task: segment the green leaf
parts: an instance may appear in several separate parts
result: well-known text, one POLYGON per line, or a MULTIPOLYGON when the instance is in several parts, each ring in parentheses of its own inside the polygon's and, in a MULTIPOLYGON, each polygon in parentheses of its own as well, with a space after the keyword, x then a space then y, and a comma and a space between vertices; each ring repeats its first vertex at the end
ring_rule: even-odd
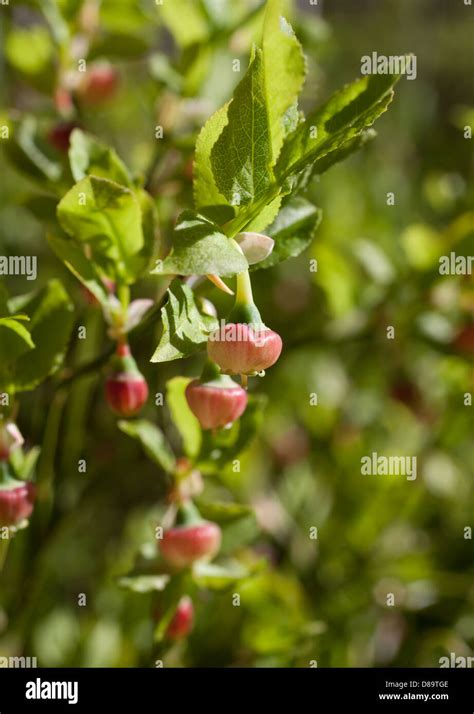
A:
POLYGON ((113 0, 103 0, 100 4, 100 11, 101 29, 111 33, 120 33, 141 35, 145 34, 150 27, 154 30, 153 23, 150 22, 152 16, 151 14, 156 8, 156 3, 139 3, 134 0, 120 0, 120 4, 113 0), (148 9, 147 5, 152 5, 148 9))
POLYGON ((17 478, 21 480, 32 480, 37 462, 42 449, 38 446, 35 446, 26 452, 22 449, 17 449, 12 451, 10 457, 10 462, 17 478))
POLYGON ((174 281, 168 291, 168 300, 161 312, 163 324, 163 332, 159 344, 151 358, 151 362, 165 362, 191 355, 202 347, 207 341, 208 335, 218 327, 217 318, 201 314, 194 300, 194 293, 188 286, 178 281, 174 281))
POLYGON ((8 308, 8 304, 9 294, 7 289, 3 282, 0 282, 0 317, 6 316, 10 318, 10 314, 8 308))
POLYGON ((294 106, 305 80, 306 68, 305 60, 302 49, 291 27, 281 15, 281 0, 268 0, 265 14, 262 45, 265 77, 265 93, 266 93, 272 152, 272 163, 274 164, 280 152, 286 132, 285 120, 287 111, 294 106))
POLYGON ((257 200, 263 196, 273 177, 271 169, 272 161, 272 153, 269 120, 265 91, 265 76, 262 51, 257 49, 246 74, 235 90, 232 100, 228 108, 228 122, 211 151, 211 164, 217 188, 226 198, 231 205, 243 206, 257 200))
POLYGON ((251 507, 244 504, 233 502, 204 502, 199 500, 197 503, 199 511, 204 518, 219 524, 224 524, 235 521, 253 514, 253 510, 251 507))
POLYGON ((227 123, 227 115, 229 103, 227 103, 214 113, 207 121, 200 132, 196 141, 194 165, 194 180, 193 185, 195 205, 197 209, 208 206, 227 204, 227 200, 217 187, 212 168, 211 161, 211 155, 212 149, 227 123))
POLYGON ((374 282, 383 285, 389 285, 394 279, 396 274, 394 267, 385 252, 374 242, 363 239, 359 239, 351 246, 353 252, 356 256, 366 272, 374 282))
POLYGON ((67 293, 59 280, 52 278, 44 288, 28 295, 15 298, 9 301, 10 309, 24 311, 30 318, 28 326, 34 345, 34 349, 20 356, 17 360, 15 366, 15 391, 30 391, 60 367, 64 358, 74 321, 73 305, 67 293))
POLYGON ((51 65, 53 57, 53 46, 51 42, 51 38, 46 28, 42 26, 37 25, 26 29, 13 29, 8 35, 5 44, 5 54, 9 63, 17 70, 27 75, 36 75, 42 73, 51 65))
POLYGON ((252 508, 243 504, 232 502, 220 502, 216 503, 202 502, 200 499, 197 503, 201 515, 206 519, 219 524, 222 529, 222 543, 219 551, 222 556, 231 553, 255 540, 259 533, 259 529, 255 514, 252 508))
POLYGON ((135 195, 140 207, 142 220, 142 228, 144 243, 142 248, 137 257, 138 272, 142 274, 149 270, 152 262, 153 257, 157 251, 159 246, 158 235, 159 232, 158 227, 158 214, 155 202, 149 193, 140 188, 135 190, 135 195))
POLYGON ((162 431, 154 424, 146 420, 120 420, 118 425, 122 432, 139 441, 148 457, 156 464, 165 471, 170 473, 174 470, 175 464, 175 457, 162 431))
POLYGON ((105 288, 100 276, 92 262, 88 260, 81 246, 76 243, 72 238, 49 234, 47 237, 48 242, 52 250, 71 272, 94 296, 102 306, 108 305, 109 299, 109 295, 105 288))
POLYGON ((313 274, 314 280, 323 291, 326 296, 330 313, 338 318, 346 315, 355 308, 358 286, 358 278, 352 263, 343 251, 327 243, 319 243, 315 249, 314 253, 319 265, 324 265, 324 269, 313 274))
POLYGON ((148 38, 129 33, 117 32, 116 33, 104 35, 96 38, 90 52, 88 54, 88 61, 99 59, 106 57, 110 60, 116 60, 120 61, 138 59, 142 59, 149 49, 150 45, 148 38))
POLYGON ((158 575, 148 575, 126 576, 119 578, 118 582, 121 587, 137 593, 158 592, 162 592, 166 587, 170 579, 170 575, 164 574, 158 575))
POLYGON ((10 140, 3 143, 7 155, 13 166, 30 180, 41 182, 43 189, 45 182, 57 183, 62 174, 62 168, 60 164, 51 160, 42 148, 37 136, 37 121, 30 116, 19 122, 10 122, 10 128, 12 135, 10 140))
POLYGON ((2 317, 0 320, 0 391, 11 391, 14 387, 16 366, 19 358, 24 354, 31 351, 35 346, 29 331, 22 322, 18 321, 15 317, 2 317))
POLYGON ((211 25, 216 28, 223 28, 234 22, 235 22, 235 12, 234 11, 239 9, 239 3, 235 3, 234 0, 197 0, 202 6, 211 25))
POLYGON ((282 196, 278 195, 275 199, 271 201, 259 211, 258 215, 246 225, 245 230, 248 231, 260 232, 265 231, 275 218, 279 212, 282 200, 282 196))
POLYGON ((321 159, 339 148, 346 142, 353 139, 369 126, 385 111, 393 96, 393 87, 400 77, 391 75, 370 75, 357 80, 338 91, 320 108, 309 115, 305 121, 289 137, 283 148, 275 170, 278 180, 283 181, 286 177, 299 173, 306 165, 321 159))
POLYGON ((91 258, 110 279, 132 283, 143 266, 143 262, 139 254, 144 245, 140 204, 132 191, 107 179, 91 176, 81 179, 63 198, 58 207, 58 218, 64 230, 78 241, 88 245, 91 253, 91 258))
POLYGON ((359 80, 337 92, 322 108, 313 112, 305 122, 299 124, 284 144, 280 157, 275 168, 276 180, 271 184, 258 202, 242 210, 226 227, 227 233, 231 235, 242 230, 263 231, 264 227, 260 222, 261 215, 267 211, 276 197, 297 191, 304 187, 314 173, 321 173, 359 148, 374 135, 372 131, 367 129, 386 109, 393 96, 393 87, 400 76, 382 75, 373 75, 359 80))
POLYGON ((320 159, 315 161, 311 168, 311 176, 320 175, 325 172, 335 164, 340 162, 363 147, 365 144, 375 138, 376 134, 375 130, 369 128, 361 132, 361 134, 349 140, 344 142, 341 146, 320 159))
POLYGON ((266 397, 262 395, 250 395, 246 409, 242 417, 229 428, 220 430, 215 436, 209 430, 202 433, 202 443, 197 462, 198 468, 205 474, 218 474, 244 451, 248 448, 256 435, 263 421, 263 414, 266 403, 266 397))
POLYGON ((246 516, 235 520, 224 525, 222 531, 222 540, 220 550, 220 555, 223 556, 234 553, 237 549, 245 547, 256 540, 260 534, 260 529, 256 517, 254 513, 251 513, 246 516))
MULTIPOLYGON (((65 5, 70 6, 74 0, 58 0, 43 0, 36 3, 39 5, 56 44, 60 48, 67 46, 71 38, 68 25, 63 15, 66 9, 65 5), (58 4, 63 7, 58 7, 58 4)), ((75 14, 77 14, 79 8, 77 8, 75 14)))
MULTIPOLYGON (((213 114, 200 132, 196 145, 194 172, 194 195, 196 208, 228 202, 238 206, 258 199, 271 179, 269 167, 275 163, 286 135, 290 129, 294 129, 298 115, 296 104, 298 95, 303 85, 306 71, 304 55, 291 27, 281 16, 281 0, 271 0, 267 5, 264 23, 263 42, 263 51, 257 51, 246 75, 234 93, 234 99, 213 114)), ((265 207, 246 229, 260 232, 273 220, 279 209, 281 198, 277 197, 265 207)))
POLYGON ((71 135, 69 157, 72 174, 76 182, 90 175, 106 178, 128 187, 132 187, 132 179, 127 168, 115 151, 97 139, 76 128, 71 135))
POLYGON ((167 27, 178 45, 183 48, 204 41, 208 35, 208 27, 204 13, 196 0, 172 0, 172 2, 165 1, 157 6, 161 19, 167 27))
POLYGON ((180 68, 182 77, 181 97, 194 97, 200 95, 202 87, 212 70, 212 61, 214 57, 213 47, 205 42, 204 43, 196 44, 186 49, 180 68))
POLYGON ((58 198, 48 194, 40 193, 35 193, 25 197, 22 201, 22 205, 24 206, 41 222, 57 225, 57 217, 56 213, 58 201, 58 198))
POLYGON ((368 142, 375 138, 376 134, 375 130, 370 128, 363 131, 358 135, 351 139, 342 143, 340 147, 327 154, 313 163, 308 165, 301 171, 297 177, 293 177, 289 183, 293 194, 306 190, 314 177, 323 174, 334 165, 342 161, 363 147, 368 142))
POLYGON ((167 382, 166 389, 166 402, 170 411, 173 421, 181 436, 183 443, 183 449, 186 455, 192 458, 199 452, 201 445, 202 432, 198 420, 191 411, 187 403, 185 395, 185 390, 191 379, 184 377, 175 377, 167 382))
POLYGON ((236 244, 230 239, 213 223, 202 215, 197 214, 193 211, 185 211, 180 215, 173 234, 172 250, 164 261, 160 261, 152 273, 164 275, 200 275, 215 274, 221 276, 230 276, 248 269, 248 263, 236 244))
POLYGON ((311 203, 299 196, 290 200, 282 209, 276 219, 266 232, 275 242, 272 253, 263 261, 251 267, 254 270, 271 267, 289 258, 297 256, 311 244, 322 217, 322 211, 311 203))
POLYGON ((236 213, 235 209, 227 204, 223 204, 219 205, 212 205, 204 207, 200 210, 200 214, 206 218, 219 225, 219 226, 235 218, 236 213))
POLYGON ((243 565, 237 561, 233 560, 229 560, 223 564, 219 564, 204 562, 196 562, 193 568, 193 578, 198 587, 215 591, 224 591, 236 585, 251 574, 249 570, 243 565))
POLYGON ((175 94, 179 94, 182 92, 183 84, 183 79, 181 75, 174 67, 170 59, 159 52, 156 52, 148 55, 149 72, 152 78, 161 83, 175 94))

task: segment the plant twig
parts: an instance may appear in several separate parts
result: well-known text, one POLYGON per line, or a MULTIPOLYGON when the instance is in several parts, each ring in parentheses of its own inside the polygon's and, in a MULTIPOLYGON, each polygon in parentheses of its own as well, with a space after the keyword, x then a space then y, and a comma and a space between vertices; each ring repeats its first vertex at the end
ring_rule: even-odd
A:
MULTIPOLYGON (((64 372, 58 383, 58 388, 65 388, 78 379, 100 369, 107 363, 114 352, 116 344, 112 343, 107 347, 105 351, 93 359, 84 363, 72 371, 64 372)), ((141 336, 160 316, 162 307, 166 297, 166 291, 170 281, 167 281, 161 291, 155 304, 145 315, 141 321, 130 333, 131 339, 141 336)))

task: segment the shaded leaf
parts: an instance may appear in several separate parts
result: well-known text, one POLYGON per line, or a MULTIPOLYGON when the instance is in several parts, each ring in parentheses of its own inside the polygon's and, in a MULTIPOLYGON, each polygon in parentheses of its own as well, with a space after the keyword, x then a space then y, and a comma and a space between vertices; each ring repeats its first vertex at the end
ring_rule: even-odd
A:
POLYGON ((41 448, 38 445, 26 452, 22 449, 16 449, 11 452, 10 457, 10 464, 11 464, 16 476, 21 480, 32 480, 37 461, 41 452, 41 448))
POLYGON ((60 367, 64 358, 74 322, 73 305, 61 282, 52 278, 44 288, 28 295, 15 298, 9 301, 9 305, 12 310, 20 310, 26 313, 30 318, 28 326, 34 345, 34 349, 20 356, 15 365, 15 391, 31 390, 53 373, 60 367))
POLYGON ((142 224, 143 239, 144 241, 142 249, 138 253, 136 261, 138 274, 141 274, 149 270, 154 256, 159 249, 158 230, 158 212, 153 198, 143 189, 135 189, 135 195, 140 207, 142 224))
POLYGON ((207 342, 208 336, 217 326, 217 319, 201 313, 196 305, 193 292, 188 286, 178 281, 174 281, 168 291, 168 300, 162 309, 163 332, 159 344, 151 358, 151 362, 164 362, 174 360, 192 354, 198 350, 207 342))
POLYGON ((92 175, 106 178, 131 188, 132 180, 129 171, 115 151, 94 137, 85 133, 81 130, 76 128, 72 132, 70 140, 69 157, 72 175, 77 183, 88 175, 92 175))
POLYGON ((42 148, 37 136, 37 121, 31 115, 19 122, 11 122, 12 135, 9 141, 4 142, 3 146, 10 161, 15 167, 19 171, 29 179, 41 182, 44 189, 44 181, 53 183, 57 182, 62 174, 62 168, 60 164, 50 159, 42 148))
POLYGON ((36 193, 25 198, 22 203, 39 221, 57 225, 57 217, 56 213, 58 201, 56 197, 46 194, 38 194, 36 193))
POLYGON ((142 59, 149 49, 150 43, 145 37, 129 33, 121 33, 117 32, 109 35, 99 37, 94 43, 88 55, 89 61, 106 57, 112 60, 124 61, 125 60, 142 59))
POLYGON ((13 317, 2 317, 0 320, 0 391, 11 391, 15 384, 15 375, 17 362, 21 355, 34 349, 34 344, 29 331, 24 324, 13 317))
POLYGON ((108 306, 109 295, 102 282, 100 275, 91 261, 86 258, 84 251, 72 238, 49 234, 47 238, 50 247, 57 256, 75 276, 90 292, 98 301, 103 306, 108 306))
POLYGON ((363 147, 365 144, 375 138, 376 134, 375 130, 369 128, 361 132, 361 134, 343 143, 339 148, 332 151, 321 159, 315 161, 311 168, 311 175, 321 175, 335 164, 340 162, 363 147))
POLYGON ((199 451, 201 444, 202 432, 198 420, 191 411, 187 403, 185 395, 185 390, 188 384, 191 380, 185 377, 175 377, 167 382, 166 389, 166 402, 171 414, 173 421, 183 440, 183 449, 187 456, 194 457, 199 451))
POLYGON ((268 234, 272 237, 275 243, 272 253, 263 261, 254 266, 253 270, 271 267, 291 257, 295 257, 309 246, 320 223, 322 216, 322 211, 305 199, 298 197, 292 199, 283 207, 275 221, 267 230, 268 234))
POLYGON ((141 419, 139 420, 122 420, 117 423, 122 432, 139 441, 148 457, 161 468, 168 473, 172 472, 175 466, 175 457, 162 431, 154 424, 146 420, 141 419))
POLYGON ((255 437, 261 425, 263 418, 263 413, 266 403, 266 397, 262 395, 250 395, 246 410, 239 420, 233 423, 230 428, 222 429, 215 435, 208 431, 203 432, 201 449, 198 456, 197 465, 203 473, 217 474, 248 448, 255 437))
POLYGON ((197 504, 200 512, 203 517, 220 525, 222 529, 222 541, 219 553, 225 555, 233 552, 237 549, 247 545, 253 541, 259 535, 259 529, 255 514, 252 508, 243 504, 232 502, 223 502, 215 503, 203 502, 199 500, 197 504))

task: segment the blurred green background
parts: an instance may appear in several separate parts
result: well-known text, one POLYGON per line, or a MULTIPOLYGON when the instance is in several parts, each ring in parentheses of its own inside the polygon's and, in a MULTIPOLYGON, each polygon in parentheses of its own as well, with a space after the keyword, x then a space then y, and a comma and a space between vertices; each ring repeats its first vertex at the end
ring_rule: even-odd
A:
MULTIPOLYGON (((231 592, 202 592, 196 604, 196 627, 188 642, 174 645, 163 656, 165 666, 364 666, 439 666, 440 656, 472 656, 474 643, 473 543, 464 529, 474 527, 472 411, 464 396, 473 391, 473 276, 439 274, 439 256, 472 254, 474 225, 471 142, 463 133, 473 120, 471 7, 431 0, 320 0, 317 6, 287 2, 287 13, 308 57, 308 76, 302 104, 307 109, 359 75, 362 55, 416 53, 417 80, 400 80, 392 106, 378 123, 376 139, 309 187, 309 195, 324 212, 313 246, 295 260, 253 274, 255 296, 265 322, 282 335, 285 351, 264 379, 252 379, 251 390, 269 396, 260 434, 244 455, 240 474, 228 468, 206 482, 206 495, 237 499, 255 507, 259 528, 252 522, 233 536, 241 561, 264 560, 267 566, 238 587, 242 604, 235 608, 231 592), (372 453, 417 456, 417 478, 360 475, 360 459, 372 453), (395 327, 395 339, 387 339, 387 326, 395 327), (395 205, 386 205, 388 192, 394 192, 395 205), (317 259, 318 272, 310 272, 310 259, 317 259), (395 606, 387 606, 387 593, 394 593, 395 606)), ((30 446, 42 443, 41 474, 55 483, 54 508, 48 520, 33 516, 30 526, 16 537, 0 583, 0 656, 35 655, 40 666, 154 666, 152 595, 121 590, 116 579, 130 568, 137 553, 154 547, 153 530, 164 492, 163 476, 132 441, 118 430, 102 396, 103 374, 97 373, 76 382, 65 398, 56 394, 54 380, 21 397, 18 423, 30 446), (78 460, 86 459, 86 473, 78 472, 78 460), (86 606, 78 606, 79 594, 86 594, 86 606)), ((102 0, 89 58, 108 58, 120 72, 120 91, 108 104, 82 111, 81 126, 115 147, 136 173, 148 176, 165 241, 180 210, 192 202, 191 165, 195 138, 206 118, 229 97, 240 76, 231 67, 237 57, 246 66, 252 41, 260 36, 262 4, 251 0, 200 0, 164 2, 161 8, 152 0, 102 0), (163 141, 153 139, 157 124, 166 129, 163 141)), ((52 99, 59 57, 50 33, 66 24, 73 36, 80 35, 95 4, 74 0, 17 2, 1 7, 1 117, 33 115, 45 137, 58 120, 52 99)), ((2 150, 0 198, 0 254, 38 256, 38 286, 54 275, 62 278, 75 303, 77 324, 87 326, 88 339, 71 343, 69 366, 97 355, 108 342, 99 310, 86 302, 77 282, 60 264, 44 240, 45 227, 30 202, 32 183, 11 166, 2 150)), ((132 344, 140 367, 149 381, 151 394, 161 392, 172 375, 197 375, 202 358, 155 366, 148 362, 160 336, 158 325, 132 344)), ((179 456, 181 445, 167 409, 149 401, 145 416, 164 428, 179 456)), ((214 301, 224 315, 231 299, 203 285, 198 291, 214 301)), ((162 286, 151 277, 135 287, 135 296, 155 296, 162 286)), ((20 276, 5 281, 12 295, 28 292, 32 285, 20 276)))

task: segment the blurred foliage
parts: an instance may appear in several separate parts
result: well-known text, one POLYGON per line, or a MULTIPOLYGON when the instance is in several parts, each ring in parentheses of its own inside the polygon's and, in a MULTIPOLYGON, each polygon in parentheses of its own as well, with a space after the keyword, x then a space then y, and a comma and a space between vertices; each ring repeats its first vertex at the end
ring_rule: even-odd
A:
MULTIPOLYGON (((103 402, 100 372, 88 374, 63 393, 52 380, 22 398, 18 422, 31 444, 43 443, 40 465, 46 483, 57 483, 50 520, 38 515, 16 538, 1 582, 0 654, 37 656, 40 666, 151 666, 161 657, 167 666, 318 666, 438 666, 440 656, 474 654, 473 546, 464 529, 472 528, 473 490, 472 408, 464 399, 474 388, 472 365, 473 276, 439 274, 439 257, 472 253, 474 225, 471 141, 464 136, 473 116, 467 6, 439 2, 400 0, 336 0, 330 3, 287 3, 288 14, 307 54, 309 69, 303 105, 313 106, 359 73, 361 55, 415 53, 419 62, 416 81, 400 80, 394 105, 377 126, 378 138, 305 189, 324 213, 313 244, 298 258, 254 274, 255 295, 264 319, 283 336, 285 348, 280 362, 258 384, 258 393, 267 397, 263 419, 250 409, 247 417, 260 423, 260 438, 244 453, 239 474, 225 467, 200 442, 183 407, 181 379, 172 383, 172 395, 164 408, 149 403, 145 417, 164 430, 178 455, 184 449, 198 458, 206 479, 206 500, 251 502, 259 527, 251 513, 220 513, 225 542, 239 557, 222 572, 213 567, 200 575, 206 586, 196 604, 196 626, 191 638, 162 653, 153 645, 155 582, 143 581, 142 593, 118 587, 120 580, 138 560, 145 567, 155 553, 154 531, 166 486, 164 472, 145 455, 139 443, 118 430, 103 402), (361 476, 360 458, 373 452, 417 456, 418 472, 414 482, 399 476, 361 476), (253 575, 239 584, 239 567, 253 575), (78 472, 78 460, 86 459, 86 473, 78 472), (395 606, 387 606, 387 593, 395 594, 395 606)), ((59 275, 74 301, 76 326, 86 326, 89 339, 75 342, 69 358, 77 365, 95 356, 106 338, 98 315, 44 240, 48 198, 71 183, 65 159, 46 142, 59 117, 52 98, 55 78, 70 67, 69 48, 88 38, 90 58, 109 59, 120 72, 119 94, 99 107, 80 107, 79 124, 115 150, 154 196, 163 240, 168 240, 177 215, 192 203, 192 153, 197 133, 209 115, 229 97, 239 77, 232 61, 246 63, 251 45, 261 32, 262 3, 256 0, 123 0, 23 1, 0 8, 4 55, 0 69, 1 125, 23 126, 17 156, 10 157, 1 139, 0 246, 2 255, 37 255, 41 288, 59 275), (35 145, 34 167, 21 146, 35 145), (156 126, 164 127, 164 139, 154 140, 156 126)), ((148 363, 160 335, 158 326, 134 338, 134 353, 155 395, 172 376, 195 376, 201 358, 163 365, 148 363)), ((166 286, 163 278, 146 277, 140 282, 140 294, 155 298, 166 286)), ((225 311, 230 300, 210 285, 196 290, 225 311)), ((22 276, 4 279, 11 295, 27 292, 22 276)), ((231 450, 240 437, 233 432, 219 448, 231 450)))

